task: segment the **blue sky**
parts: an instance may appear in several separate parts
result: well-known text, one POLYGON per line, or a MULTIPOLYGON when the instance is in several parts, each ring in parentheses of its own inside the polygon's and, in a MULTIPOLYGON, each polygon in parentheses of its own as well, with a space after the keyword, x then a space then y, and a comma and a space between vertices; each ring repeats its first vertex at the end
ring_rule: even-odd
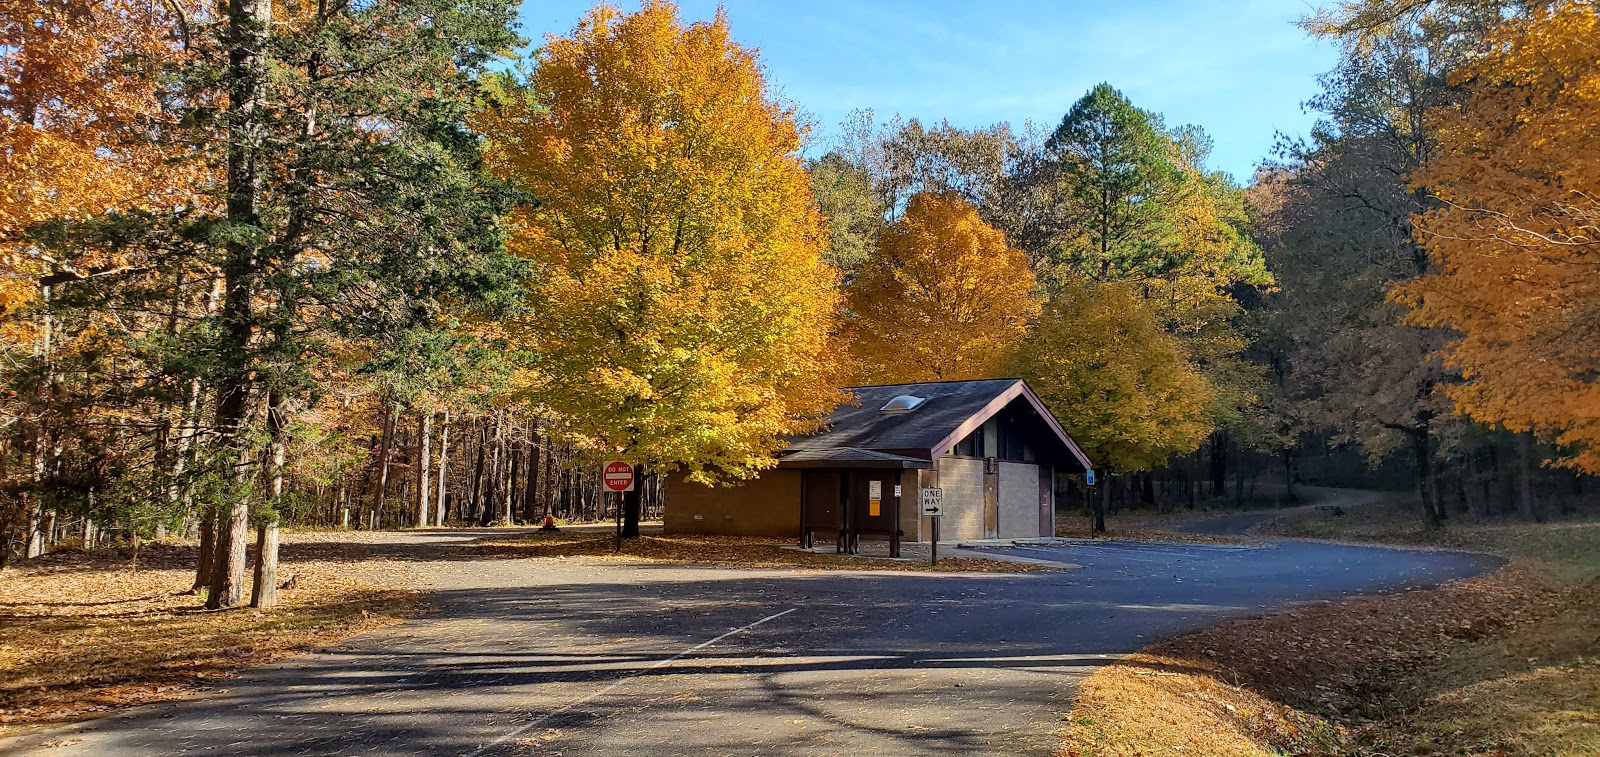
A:
MULTIPOLYGON (((1296 0, 1134 0, 1127 2, 1092 2, 1080 0, 891 0, 875 2, 839 0, 723 0, 734 35, 742 44, 757 47, 779 96, 797 105, 816 124, 814 151, 823 147, 852 108, 873 108, 881 122, 894 114, 970 127, 1006 121, 1018 126, 1030 119, 1053 128, 1074 101, 1097 82, 1110 81, 1141 107, 1163 113, 1169 125, 1199 124, 1215 139, 1212 165, 1244 181, 1272 148, 1275 132, 1304 135, 1315 118, 1301 107, 1317 90, 1316 76, 1334 65, 1335 49, 1308 37, 1292 24, 1313 6, 1296 0)), ((547 33, 566 34, 593 3, 588 0, 526 0, 522 10, 523 34, 537 42, 547 33)), ((711 18, 719 3, 714 0, 680 0, 685 20, 711 18)), ((625 11, 637 7, 636 0, 622 1, 625 11)))

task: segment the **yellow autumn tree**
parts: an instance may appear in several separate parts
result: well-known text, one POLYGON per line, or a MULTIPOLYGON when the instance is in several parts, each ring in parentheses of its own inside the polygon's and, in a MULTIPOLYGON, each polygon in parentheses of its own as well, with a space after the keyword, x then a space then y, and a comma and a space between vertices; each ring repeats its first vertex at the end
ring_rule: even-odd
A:
POLYGON ((1012 368, 1023 377, 1097 464, 1118 472, 1142 470, 1163 464, 1169 457, 1195 451, 1214 428, 1206 409, 1215 392, 1203 373, 1189 363, 1183 344, 1165 329, 1160 311, 1129 284, 1078 282, 1067 283, 1053 296, 1022 344, 1012 368))
POLYGON ((1468 94, 1463 108, 1439 109, 1429 115, 1440 137, 1436 156, 1413 177, 1416 185, 1435 193, 1443 205, 1416 220, 1434 264, 1429 274, 1396 290, 1396 296, 1414 305, 1417 324, 1447 327, 1455 336, 1443 352, 1448 365, 1460 371, 1464 381, 1449 391, 1459 410, 1480 421, 1548 436, 1571 451, 1562 463, 1600 475, 1600 383, 1593 378, 1600 361, 1600 112, 1600 10, 1592 0, 1564 0, 1504 24, 1494 35, 1492 52, 1457 73, 1468 94))
POLYGON ((538 198, 539 204, 516 219, 512 248, 530 262, 526 315, 506 327, 540 356, 529 399, 558 414, 574 436, 596 449, 639 463, 678 469, 699 481, 745 478, 772 464, 785 436, 815 429, 821 416, 840 400, 838 358, 829 351, 839 299, 837 273, 823 261, 826 235, 799 152, 803 135, 791 109, 771 96, 755 52, 732 42, 726 17, 684 25, 671 2, 648 2, 631 15, 603 5, 589 12, 568 37, 547 37, 527 81, 508 87, 504 103, 480 117, 493 169, 538 198))
POLYGON ((885 383, 992 378, 1000 374, 1042 304, 1026 254, 1008 245, 1003 233, 984 222, 973 206, 954 193, 924 193, 912 196, 902 217, 880 233, 876 248, 863 265, 848 294, 852 317, 847 331, 859 382, 885 383))

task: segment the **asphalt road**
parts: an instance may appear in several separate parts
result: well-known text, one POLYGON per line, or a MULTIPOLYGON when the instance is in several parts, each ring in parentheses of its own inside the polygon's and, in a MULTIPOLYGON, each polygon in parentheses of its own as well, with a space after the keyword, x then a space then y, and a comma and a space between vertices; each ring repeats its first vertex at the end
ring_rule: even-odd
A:
MULTIPOLYGON (((95 755, 243 754, 262 755, 798 755, 1053 754, 1072 695, 1088 672, 1158 638, 1296 602, 1437 583, 1490 570, 1496 561, 1478 556, 1289 542, 1248 547, 1100 542, 1016 549, 1016 554, 1075 563, 1084 569, 1051 573, 977 575, 763 571, 558 561, 502 560, 442 562, 431 569, 439 614, 352 639, 333 650, 254 670, 194 700, 146 707, 118 716, 0 742, 0 753, 95 755)), ((419 541, 468 538, 418 534, 419 541)))

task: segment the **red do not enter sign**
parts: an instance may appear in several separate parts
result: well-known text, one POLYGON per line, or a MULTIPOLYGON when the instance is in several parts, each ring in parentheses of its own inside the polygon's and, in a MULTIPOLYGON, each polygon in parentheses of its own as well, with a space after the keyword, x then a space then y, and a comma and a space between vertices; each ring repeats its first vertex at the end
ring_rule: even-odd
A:
POLYGON ((633 491, 635 480, 634 468, 628 463, 623 461, 609 461, 604 465, 602 480, 604 488, 608 491, 617 492, 633 491))

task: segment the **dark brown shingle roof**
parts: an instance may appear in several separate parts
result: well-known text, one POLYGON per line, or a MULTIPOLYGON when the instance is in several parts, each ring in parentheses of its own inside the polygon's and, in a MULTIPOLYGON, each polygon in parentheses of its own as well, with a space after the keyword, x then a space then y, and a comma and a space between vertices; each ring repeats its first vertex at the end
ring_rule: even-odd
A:
POLYGON ((1021 378, 854 387, 849 389, 856 402, 839 406, 825 419, 826 430, 792 440, 790 449, 780 458, 782 467, 801 467, 787 461, 811 460, 828 450, 850 449, 876 452, 928 461, 944 455, 952 446, 1008 405, 1021 402, 1042 419, 1065 457, 1088 469, 1088 460, 1021 378), (898 395, 913 395, 927 400, 909 413, 884 414, 879 409, 898 395))

